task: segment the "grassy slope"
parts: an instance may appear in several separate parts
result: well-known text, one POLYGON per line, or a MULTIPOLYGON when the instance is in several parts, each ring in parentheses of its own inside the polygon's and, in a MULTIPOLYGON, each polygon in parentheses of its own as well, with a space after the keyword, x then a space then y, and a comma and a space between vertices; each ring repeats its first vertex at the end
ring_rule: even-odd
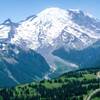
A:
POLYGON ((22 85, 17 86, 9 89, 1 89, 0 92, 1 97, 5 98, 4 99, 4 100, 8 99, 9 100, 15 100, 17 97, 17 100, 22 100, 20 99, 29 100, 33 99, 38 100, 42 99, 44 100, 48 100, 46 99, 51 100, 80 100, 84 99, 87 95, 95 89, 100 87, 100 83, 98 79, 97 80, 97 76, 96 74, 100 69, 90 69, 88 70, 83 70, 72 72, 67 73, 63 75, 58 78, 50 80, 44 80, 39 83, 33 83, 22 85))

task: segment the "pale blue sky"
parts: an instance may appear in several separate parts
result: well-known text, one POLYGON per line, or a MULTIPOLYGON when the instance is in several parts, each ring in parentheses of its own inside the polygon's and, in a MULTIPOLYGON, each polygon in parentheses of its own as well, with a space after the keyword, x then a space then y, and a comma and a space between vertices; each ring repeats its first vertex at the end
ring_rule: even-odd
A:
POLYGON ((0 23, 1 23, 8 18, 9 18, 13 21, 17 22, 24 19, 29 16, 35 14, 36 14, 41 11, 49 7, 58 7, 66 9, 78 9, 82 10, 86 12, 88 12, 95 16, 96 18, 100 19, 100 0, 0 0, 0 23))

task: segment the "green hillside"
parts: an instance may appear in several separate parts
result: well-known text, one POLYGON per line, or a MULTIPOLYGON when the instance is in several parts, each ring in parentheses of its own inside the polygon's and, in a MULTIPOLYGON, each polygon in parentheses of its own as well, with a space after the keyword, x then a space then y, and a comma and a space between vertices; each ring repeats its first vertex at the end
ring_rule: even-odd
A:
MULTIPOLYGON (((84 69, 86 70, 81 70, 67 73, 63 75, 58 78, 50 80, 44 80, 38 83, 33 83, 21 85, 15 87, 3 89, 0 89, 0 100, 87 100, 88 97, 90 93, 92 93, 94 90, 99 88, 100 87, 100 83, 99 74, 100 69, 84 69)), ((91 100, 100 100, 100 97, 98 96, 91 100)))

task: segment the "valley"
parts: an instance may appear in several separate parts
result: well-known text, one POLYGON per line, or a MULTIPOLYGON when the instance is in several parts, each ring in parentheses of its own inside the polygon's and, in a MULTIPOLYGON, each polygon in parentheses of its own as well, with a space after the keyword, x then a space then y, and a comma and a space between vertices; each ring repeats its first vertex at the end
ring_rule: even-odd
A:
POLYGON ((1 88, 0 91, 0 100, 98 100, 100 99, 99 94, 97 97, 92 97, 94 98, 89 99, 89 95, 95 90, 100 88, 100 78, 98 78, 98 75, 97 75, 100 70, 99 68, 93 68, 89 69, 85 69, 74 71, 69 72, 62 75, 60 77, 49 80, 43 80, 37 83, 34 83, 34 82, 21 85, 15 86, 17 87, 7 88, 1 88), (99 98, 99 99, 95 99, 95 98, 99 98))

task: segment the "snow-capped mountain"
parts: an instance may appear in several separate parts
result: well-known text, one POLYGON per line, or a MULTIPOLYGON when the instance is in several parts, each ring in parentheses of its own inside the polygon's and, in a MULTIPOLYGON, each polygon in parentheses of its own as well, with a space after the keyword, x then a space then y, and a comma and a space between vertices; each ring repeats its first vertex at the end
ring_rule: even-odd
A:
MULTIPOLYGON (((23 20, 18 23, 14 23, 9 19, 4 22, 5 23, 0 24, 0 51, 6 51, 9 49, 5 46, 10 44, 23 50, 27 51, 32 50, 40 54, 44 57, 50 68, 51 73, 48 73, 50 77, 55 76, 57 76, 63 73, 68 71, 86 67, 92 67, 96 65, 99 65, 99 61, 100 53, 99 54, 100 48, 99 46, 100 42, 100 21, 91 15, 85 12, 83 12, 79 10, 74 10, 72 9, 66 10, 58 8, 47 8, 41 12, 36 15, 29 16, 26 20, 23 20), (89 62, 92 61, 93 59, 93 62, 89 62)), ((40 63, 40 62, 41 61, 37 62, 40 63)), ((12 50, 15 51, 17 50, 12 50)))
POLYGON ((88 46, 89 46, 95 42, 100 38, 99 31, 100 33, 99 27, 100 29, 100 23, 96 21, 96 19, 95 18, 91 18, 87 13, 87 15, 81 11, 67 10, 68 11, 58 8, 49 8, 43 11, 36 15, 38 16, 36 17, 33 16, 24 21, 20 23, 18 24, 20 24, 16 29, 16 34, 12 40, 12 43, 16 43, 16 44, 20 45, 20 41, 22 41, 22 39, 26 41, 26 44, 28 44, 28 48, 30 48, 36 50, 42 47, 43 46, 55 46, 59 44, 56 42, 59 37, 61 38, 61 42, 65 42, 70 41, 69 44, 71 44, 70 48, 81 49, 85 48, 88 46), (76 38, 80 41, 82 45, 79 45, 79 42, 77 43, 76 44, 71 42, 72 41, 75 39, 76 38), (67 39, 68 38, 70 39, 67 39), (77 46, 78 45, 80 46, 77 46))

